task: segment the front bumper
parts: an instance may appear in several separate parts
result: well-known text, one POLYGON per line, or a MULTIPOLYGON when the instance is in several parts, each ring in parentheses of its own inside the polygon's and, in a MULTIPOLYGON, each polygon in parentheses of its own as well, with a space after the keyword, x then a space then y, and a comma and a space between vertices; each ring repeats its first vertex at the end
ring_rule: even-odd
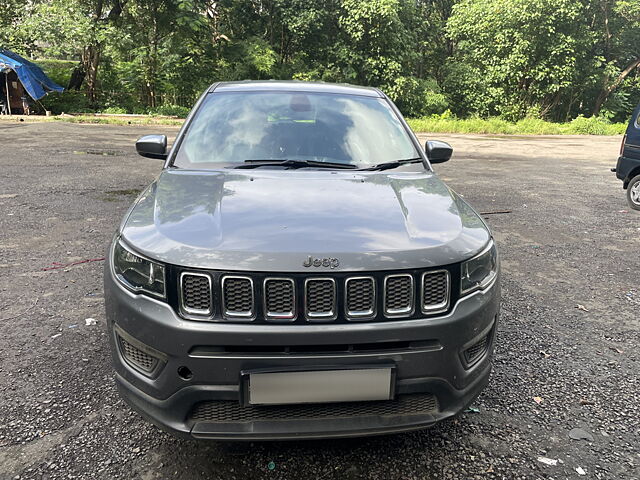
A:
POLYGON ((637 173, 638 168, 640 168, 640 158, 635 158, 620 156, 617 161, 616 168, 615 167, 616 178, 623 181, 623 188, 626 189, 635 172, 637 173))
POLYGON ((271 325, 216 323, 183 320, 164 302, 126 291, 114 278, 107 267, 105 274, 105 297, 109 334, 118 389, 126 402, 151 422, 175 434, 192 438, 253 440, 346 437, 391 433, 428 427, 461 411, 477 397, 488 381, 499 309, 500 288, 499 279, 490 287, 461 299, 449 314, 436 318, 372 323, 295 325, 271 325), (241 371, 263 368, 343 368, 394 364, 396 373, 395 400, 381 406, 368 402, 348 404, 319 405, 317 417, 312 406, 267 407, 241 406, 241 371), (152 372, 145 374, 124 359, 119 341, 119 334, 157 355, 160 360, 152 372), (378 344, 384 347, 360 352, 327 352, 327 345, 378 344), (292 354, 269 353, 269 347, 281 345, 310 345, 309 352, 292 354), (485 352, 470 366, 465 358, 465 351, 483 339, 487 341, 485 352), (202 404, 209 414, 204 416, 193 413, 202 404), (434 398, 433 408, 424 408, 429 397, 434 398), (413 404, 422 406, 414 411, 410 408, 413 404), (393 346, 409 343, 409 348, 393 346), (184 375, 185 367, 190 374, 189 379, 184 375), (227 351, 218 347, 234 347, 227 351))

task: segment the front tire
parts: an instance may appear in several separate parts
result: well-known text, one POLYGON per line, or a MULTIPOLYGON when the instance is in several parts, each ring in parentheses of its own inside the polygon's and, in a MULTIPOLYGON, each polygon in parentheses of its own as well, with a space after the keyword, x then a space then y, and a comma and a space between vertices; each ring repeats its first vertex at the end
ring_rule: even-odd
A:
POLYGON ((634 178, 632 178, 627 187, 627 199, 628 203, 631 208, 636 210, 640 210, 640 175, 636 175, 634 178))

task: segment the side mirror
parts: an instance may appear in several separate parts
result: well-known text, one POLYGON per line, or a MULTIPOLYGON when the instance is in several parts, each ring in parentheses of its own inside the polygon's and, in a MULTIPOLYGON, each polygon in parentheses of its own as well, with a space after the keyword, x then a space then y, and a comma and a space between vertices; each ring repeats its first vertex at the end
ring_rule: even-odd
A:
POLYGON ((448 143, 436 140, 427 141, 425 147, 428 159, 433 164, 438 163, 442 163, 448 161, 451 157, 453 153, 453 149, 448 143))
POLYGON ((166 135, 147 135, 139 138, 136 142, 136 150, 139 155, 150 158, 166 160, 167 156, 167 139, 166 135))

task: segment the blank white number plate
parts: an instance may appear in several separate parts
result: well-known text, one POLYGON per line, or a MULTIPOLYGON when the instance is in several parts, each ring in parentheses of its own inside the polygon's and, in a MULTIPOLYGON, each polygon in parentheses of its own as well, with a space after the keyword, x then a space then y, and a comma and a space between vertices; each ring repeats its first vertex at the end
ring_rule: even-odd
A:
POLYGON ((365 369, 310 371, 255 373, 249 374, 249 404, 288 404, 342 402, 374 400, 387 400, 392 397, 391 368, 369 368, 365 369))

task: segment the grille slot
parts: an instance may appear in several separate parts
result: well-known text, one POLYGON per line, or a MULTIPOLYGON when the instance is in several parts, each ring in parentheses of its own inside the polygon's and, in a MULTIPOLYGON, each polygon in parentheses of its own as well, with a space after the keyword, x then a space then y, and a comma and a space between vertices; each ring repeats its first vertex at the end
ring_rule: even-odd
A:
POLYGON ((232 318, 249 319, 253 318, 255 313, 254 302, 254 291, 252 279, 248 277, 236 276, 226 276, 222 278, 222 293, 223 313, 225 317, 232 318))
POLYGON ((277 406, 242 405, 236 401, 211 401, 199 403, 194 407, 189 416, 191 421, 196 422, 223 423, 228 422, 242 422, 290 420, 298 420, 324 418, 355 418, 359 417, 430 414, 438 410, 438 402, 434 395, 426 393, 399 396, 396 400, 318 404, 308 404, 277 406))
POLYGON ((295 284, 292 279, 280 278, 267 278, 264 282, 264 300, 265 316, 269 319, 276 320, 280 319, 289 320, 295 319, 296 314, 295 303, 295 284))
POLYGON ((415 340, 413 341, 389 341, 373 343, 345 344, 307 345, 248 345, 204 346, 193 347, 189 352, 189 356, 197 358, 217 357, 227 355, 260 356, 303 355, 328 355, 350 353, 389 352, 425 350, 430 351, 438 350, 442 347, 437 340, 415 340))
POLYGON ((447 309, 449 305, 450 285, 449 272, 445 270, 439 270, 441 271, 427 272, 422 275, 421 304, 423 313, 433 313, 437 311, 442 311, 447 309))
POLYGON ((181 287, 180 291, 181 301, 181 306, 184 311, 190 314, 201 315, 210 315, 212 312, 211 287, 211 279, 208 275, 193 273, 182 273, 180 276, 181 287))
POLYGON ((353 318, 369 318, 375 316, 375 280, 371 277, 352 277, 345 280, 345 306, 347 316, 353 318))
POLYGON ((310 320, 330 320, 336 318, 336 286, 335 281, 331 278, 313 278, 305 280, 305 311, 306 317, 310 320))
POLYGON ((464 351, 464 356, 468 367, 474 364, 482 358, 487 350, 488 350, 490 333, 489 333, 476 343, 471 346, 464 351))
POLYGON ((148 374, 154 371, 158 363, 158 359, 135 346, 127 341, 119 335, 117 335, 120 345, 120 350, 123 357, 131 366, 148 374))
POLYGON ((385 315, 390 316, 399 316, 410 315, 414 309, 414 295, 413 276, 409 274, 400 274, 396 275, 390 275, 385 278, 384 307, 385 315))

